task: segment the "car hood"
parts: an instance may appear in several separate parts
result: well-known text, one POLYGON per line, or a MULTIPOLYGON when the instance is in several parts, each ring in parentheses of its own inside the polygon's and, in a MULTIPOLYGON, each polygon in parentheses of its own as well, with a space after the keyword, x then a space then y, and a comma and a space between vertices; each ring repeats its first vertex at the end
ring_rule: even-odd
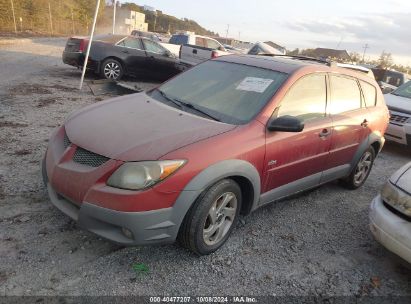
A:
POLYGON ((411 193, 411 162, 402 167, 397 171, 390 177, 390 182, 409 193, 411 193))
POLYGON ((71 142, 87 150, 111 158, 126 161, 155 160, 174 150, 207 138, 233 130, 236 126, 211 120, 191 114, 169 106, 153 99, 144 93, 123 96, 95 104, 85 108, 75 113, 68 118, 65 124, 66 133, 71 142))
POLYGON ((391 94, 386 94, 384 95, 386 103, 389 109, 396 111, 407 113, 411 114, 411 99, 391 94))

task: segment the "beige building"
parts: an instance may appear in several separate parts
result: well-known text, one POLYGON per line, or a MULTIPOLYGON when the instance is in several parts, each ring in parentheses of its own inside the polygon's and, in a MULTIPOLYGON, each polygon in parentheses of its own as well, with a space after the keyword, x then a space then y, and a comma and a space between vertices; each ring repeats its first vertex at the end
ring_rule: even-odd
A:
POLYGON ((148 31, 148 23, 145 22, 145 14, 139 12, 127 10, 120 10, 117 14, 116 23, 117 23, 117 27, 120 33, 126 34, 130 34, 133 30, 146 31, 148 31))

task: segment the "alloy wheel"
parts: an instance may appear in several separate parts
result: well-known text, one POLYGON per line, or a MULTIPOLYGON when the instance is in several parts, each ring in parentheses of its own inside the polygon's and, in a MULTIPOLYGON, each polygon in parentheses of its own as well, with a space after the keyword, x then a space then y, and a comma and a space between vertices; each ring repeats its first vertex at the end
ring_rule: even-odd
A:
POLYGON ((373 157, 372 153, 367 151, 361 158, 355 170, 354 177, 354 183, 357 185, 361 184, 368 175, 371 169, 373 158, 373 157))
POLYGON ((107 79, 118 79, 121 73, 121 68, 117 63, 113 62, 110 62, 106 64, 104 68, 104 74, 107 79))
POLYGON ((226 192, 217 198, 211 206, 204 225, 203 232, 203 236, 204 242, 208 245, 214 245, 218 243, 225 237, 233 223, 236 216, 237 208, 237 199, 235 194, 231 192, 226 192))

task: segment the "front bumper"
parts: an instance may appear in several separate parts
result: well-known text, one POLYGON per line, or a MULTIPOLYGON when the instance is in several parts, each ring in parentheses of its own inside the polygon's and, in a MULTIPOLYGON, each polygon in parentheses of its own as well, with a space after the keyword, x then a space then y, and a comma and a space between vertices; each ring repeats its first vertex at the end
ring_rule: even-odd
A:
POLYGON ((49 183, 47 183, 47 188, 50 200, 54 206, 74 220, 82 228, 113 242, 124 245, 144 245, 174 243, 178 232, 178 225, 172 221, 173 217, 173 208, 168 208, 150 211, 138 212, 123 212, 100 207, 90 203, 84 202, 79 206, 68 199, 56 193, 49 183), (127 237, 124 232, 124 228, 131 232, 127 237))
POLYGON ((400 125, 394 124, 390 122, 386 131, 385 136, 388 140, 396 142, 405 145, 410 145, 411 147, 411 124, 407 123, 408 124, 400 125))
POLYGON ((376 240, 389 250, 402 258, 411 264, 411 222, 401 218, 385 207, 380 195, 378 195, 372 202, 369 215, 370 219, 370 229, 376 240))

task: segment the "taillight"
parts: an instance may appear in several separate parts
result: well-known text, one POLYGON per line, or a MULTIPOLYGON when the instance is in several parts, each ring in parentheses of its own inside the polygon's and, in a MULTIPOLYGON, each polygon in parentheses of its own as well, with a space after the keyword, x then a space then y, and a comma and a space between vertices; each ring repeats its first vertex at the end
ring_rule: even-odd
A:
POLYGON ((181 59, 182 45, 180 45, 179 54, 179 58, 181 59))
POLYGON ((212 59, 215 58, 219 57, 219 55, 217 51, 212 51, 211 56, 212 59))
POLYGON ((86 48, 87 44, 87 40, 85 39, 81 39, 83 40, 80 40, 79 48, 79 52, 84 52, 86 48))

